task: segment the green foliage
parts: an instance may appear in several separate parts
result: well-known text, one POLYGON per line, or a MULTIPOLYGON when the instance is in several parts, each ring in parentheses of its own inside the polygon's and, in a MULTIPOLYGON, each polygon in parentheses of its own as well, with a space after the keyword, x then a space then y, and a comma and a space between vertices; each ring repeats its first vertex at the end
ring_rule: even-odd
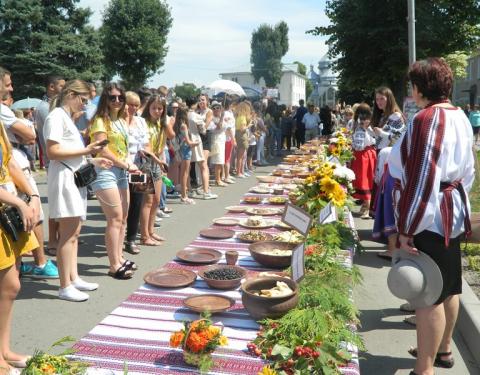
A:
POLYGON ((201 92, 200 88, 197 88, 195 84, 191 83, 185 83, 185 82, 180 85, 175 85, 174 90, 176 96, 181 98, 184 100, 189 97, 194 97, 198 96, 201 92))
POLYGON ((306 66, 302 63, 298 61, 293 61, 295 62, 293 63, 298 65, 298 73, 306 77, 306 89, 305 98, 308 98, 312 92, 313 90, 313 86, 311 82, 307 77, 307 70, 306 66))
POLYGON ((128 89, 136 89, 144 85, 147 80, 161 69, 164 64, 164 60, 168 51, 167 42, 167 37, 172 24, 172 19, 169 5, 164 0, 111 0, 104 14, 103 25, 101 29, 105 62, 109 75, 119 74, 128 89))
POLYGON ((279 374, 317 374, 322 375, 339 373, 338 366, 344 364, 349 358, 349 353, 341 349, 340 342, 348 342, 356 345, 361 349, 365 348, 361 339, 350 327, 358 321, 358 311, 350 297, 351 286, 361 280, 357 269, 345 267, 342 261, 344 249, 352 248, 357 242, 352 229, 340 222, 336 222, 323 225, 314 225, 307 238, 307 247, 305 251, 305 277, 299 285, 299 302, 296 308, 291 310, 281 318, 276 320, 267 319, 261 322, 262 328, 254 342, 260 356, 275 361, 272 365, 279 374), (299 347, 308 352, 315 351, 315 355, 298 353, 299 347))
POLYGON ((480 272, 480 256, 469 256, 467 257, 468 263, 468 267, 472 270, 478 272, 480 272))
POLYGON ((465 254, 469 256, 480 256, 480 244, 467 243, 464 249, 465 254))
POLYGON ((252 64, 252 73, 257 84, 263 76, 267 87, 275 87, 280 81, 282 74, 282 69, 281 59, 287 52, 289 47, 288 38, 288 26, 283 20, 273 27, 264 23, 252 33, 251 46, 251 56, 250 60, 252 64))
POLYGON ((445 56, 445 59, 451 68, 453 73, 454 77, 458 79, 463 79, 467 77, 466 68, 468 64, 467 60, 469 56, 466 52, 460 51, 456 51, 445 56))
POLYGON ((74 354, 74 350, 70 348, 63 350, 60 354, 56 355, 50 354, 53 349, 71 342, 75 342, 74 338, 70 336, 67 336, 52 344, 50 348, 45 352, 36 350, 33 355, 32 358, 27 361, 27 367, 21 371, 21 375, 41 375, 46 373, 64 375, 78 375, 85 374, 88 367, 87 363, 72 361, 68 360, 66 356, 74 354))
POLYGON ((294 64, 297 64, 298 67, 297 72, 300 74, 304 76, 306 76, 307 72, 306 66, 302 63, 298 61, 294 61, 294 64))
POLYGON ((0 8, 0 39, 2 43, 0 50, 0 65, 5 67, 12 72, 15 91, 13 96, 18 99, 28 96, 33 97, 40 97, 44 91, 46 75, 55 74, 63 75, 66 79, 79 78, 90 81, 100 79, 104 73, 102 62, 103 56, 100 46, 99 32, 87 25, 91 14, 90 9, 76 7, 79 0, 54 0, 50 1, 32 0, 17 1, 13 0, 2 0, 0 8))
MULTIPOLYGON (((341 0, 328 0, 326 6, 326 13, 331 22, 327 27, 317 27, 309 32, 318 35, 328 36, 327 43, 330 48, 329 53, 332 58, 336 58, 335 69, 341 74, 339 87, 342 100, 348 97, 358 99, 362 96, 368 97, 376 87, 386 84, 392 88, 398 97, 402 97, 405 89, 405 75, 408 65, 407 0, 393 0, 379 3, 366 0, 345 1, 341 0)), ((467 0, 460 2, 453 0, 442 0, 436 1, 416 0, 416 50, 418 59, 434 56, 446 56, 457 51, 469 51, 477 46, 480 33, 480 3, 475 0, 467 0)))
POLYGON ((480 170, 478 170, 480 165, 480 151, 477 151, 476 155, 477 159, 477 162, 475 167, 476 169, 476 177, 471 190, 469 194, 469 197, 471 205, 471 211, 474 212, 480 212, 480 170))

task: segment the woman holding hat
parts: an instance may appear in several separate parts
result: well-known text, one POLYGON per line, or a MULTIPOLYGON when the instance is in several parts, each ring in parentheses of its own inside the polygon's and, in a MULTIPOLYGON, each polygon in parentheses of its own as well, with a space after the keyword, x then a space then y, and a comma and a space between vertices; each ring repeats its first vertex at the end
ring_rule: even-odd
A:
POLYGON ((452 105, 448 99, 452 89, 453 76, 450 68, 444 60, 439 58, 429 58, 414 63, 407 74, 413 88, 412 95, 418 107, 423 108, 415 115, 404 136, 394 146, 389 158, 389 170, 396 183, 393 193, 399 237, 398 245, 404 251, 421 256, 428 255, 440 269, 443 285, 438 298, 430 304, 416 304, 417 338, 417 349, 412 349, 408 352, 417 358, 413 374, 434 374, 433 366, 450 368, 454 364, 451 349, 452 334, 456 322, 459 305, 459 295, 462 291, 460 240, 463 233, 469 234, 470 230, 468 192, 472 185, 474 177, 474 160, 472 150, 473 136, 471 126, 463 111, 452 105))

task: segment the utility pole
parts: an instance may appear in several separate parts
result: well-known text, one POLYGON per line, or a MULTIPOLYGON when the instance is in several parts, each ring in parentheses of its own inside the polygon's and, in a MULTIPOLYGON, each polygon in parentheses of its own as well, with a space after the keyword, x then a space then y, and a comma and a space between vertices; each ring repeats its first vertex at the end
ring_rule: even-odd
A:
POLYGON ((408 34, 409 56, 409 67, 416 61, 416 49, 415 24, 416 20, 415 19, 415 0, 408 0, 408 18, 407 16, 408 24, 408 34))

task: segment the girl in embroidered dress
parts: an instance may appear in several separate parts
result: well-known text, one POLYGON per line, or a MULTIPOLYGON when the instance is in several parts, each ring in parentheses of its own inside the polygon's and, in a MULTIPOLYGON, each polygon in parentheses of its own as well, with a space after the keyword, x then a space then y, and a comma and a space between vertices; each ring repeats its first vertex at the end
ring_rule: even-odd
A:
POLYGON ((354 118, 352 147, 354 151, 354 158, 351 164, 351 168, 355 173, 356 178, 353 182, 353 186, 355 190, 353 197, 362 201, 362 206, 360 212, 361 218, 365 219, 369 219, 369 210, 376 163, 375 140, 375 134, 370 125, 372 113, 369 104, 363 103, 357 107, 354 118))
POLYGON ((424 108, 416 114, 403 137, 394 146, 388 160, 390 173, 396 180, 394 196, 399 247, 413 254, 424 252, 436 262, 442 274, 443 284, 441 295, 434 305, 416 309, 417 349, 412 349, 408 352, 417 358, 413 374, 434 374, 433 366, 451 368, 454 363, 451 351, 452 336, 459 308, 459 295, 462 291, 460 241, 462 233, 469 234, 470 230, 468 193, 473 183, 474 178, 473 133, 468 120, 463 111, 451 105, 448 98, 451 93, 453 82, 453 76, 450 68, 444 60, 439 58, 430 58, 414 63, 411 67, 408 76, 413 88, 412 95, 418 107, 424 108))

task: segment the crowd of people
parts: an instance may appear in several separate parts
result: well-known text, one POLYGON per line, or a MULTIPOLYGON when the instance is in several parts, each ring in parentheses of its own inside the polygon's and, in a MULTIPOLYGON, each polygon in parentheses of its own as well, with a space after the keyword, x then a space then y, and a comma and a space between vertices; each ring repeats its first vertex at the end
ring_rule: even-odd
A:
POLYGON ((376 88, 372 105, 361 103, 331 110, 327 107, 320 109, 301 100, 298 107, 290 108, 272 101, 251 103, 226 97, 212 100, 205 94, 182 99, 169 96, 166 88, 126 91, 120 83, 107 83, 99 96, 94 85, 80 80, 66 81, 58 75, 47 77, 45 97, 35 109, 17 113, 11 111, 13 86, 11 73, 0 67, 0 202, 18 210, 24 224, 15 240, 1 226, 0 233, 3 250, 0 256, 0 368, 21 367, 27 358, 9 349, 12 306, 20 287, 19 275, 43 278, 59 278, 59 299, 78 302, 89 300, 88 292, 98 289, 99 284, 84 281, 78 273, 77 258, 79 235, 87 210, 87 197, 96 197, 105 216, 105 245, 109 266, 108 275, 119 280, 130 279, 137 268, 135 262, 126 258, 125 253, 137 254, 141 251, 138 245, 159 246, 166 240, 154 230, 157 223, 173 214, 166 203, 168 195, 186 205, 194 205, 196 199, 217 199, 210 186, 225 187, 251 174, 256 166, 264 165, 283 152, 323 135, 327 136, 341 126, 350 130, 354 157, 350 166, 355 173, 354 198, 361 204, 360 217, 366 220, 373 218, 373 237, 386 239, 388 249, 378 255, 390 261, 399 248, 428 254, 440 267, 444 281, 441 295, 433 306, 411 306, 417 316, 418 348, 410 353, 418 358, 414 374, 430 374, 433 364, 452 365, 451 338, 458 310, 458 295, 461 291, 460 234, 468 229, 468 199, 464 199, 473 182, 472 129, 477 141, 480 124, 480 112, 477 107, 467 115, 448 101, 453 80, 449 67, 439 58, 413 64, 409 73, 415 101, 421 109, 409 124, 388 87, 376 88), (48 168, 48 221, 43 213, 34 176, 36 143, 41 166, 48 168), (21 257, 32 252, 34 264, 20 264, 21 257), (48 246, 44 246, 43 223, 48 224, 48 246), (83 173, 92 179, 82 184, 83 173), (56 257, 56 264, 47 258, 46 254, 56 257), (445 191, 451 199, 444 205, 445 191))

